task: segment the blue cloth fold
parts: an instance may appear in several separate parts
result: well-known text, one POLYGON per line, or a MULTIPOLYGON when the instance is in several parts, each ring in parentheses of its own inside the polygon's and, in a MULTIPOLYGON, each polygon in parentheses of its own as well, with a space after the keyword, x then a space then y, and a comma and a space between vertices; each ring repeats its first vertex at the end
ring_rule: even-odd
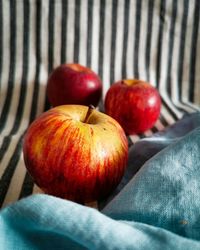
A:
POLYGON ((144 164, 148 160, 163 149, 176 142, 193 130, 200 126, 200 112, 195 112, 197 113, 189 114, 185 115, 182 119, 178 121, 164 130, 156 133, 149 137, 146 137, 138 141, 133 145, 129 148, 129 154, 127 166, 125 173, 120 183, 116 189, 112 193, 111 195, 104 200, 99 202, 100 209, 103 209, 104 206, 114 198, 133 177, 137 172, 144 164))
POLYGON ((13 206, 7 208, 2 211, 0 219, 0 245, 3 249, 36 250, 40 249, 44 250, 73 249, 100 249, 98 250, 107 249, 131 250, 136 249, 179 249, 183 250, 194 249, 199 249, 200 243, 196 241, 182 237, 160 228, 148 225, 144 223, 139 223, 131 221, 114 220, 104 215, 97 210, 79 205, 72 202, 46 195, 34 195, 20 201, 13 206))
POLYGON ((200 134, 200 127, 195 129, 191 132, 185 131, 185 137, 182 133, 177 141, 176 139, 166 147, 152 157, 148 159, 140 169, 123 188, 104 208, 101 212, 69 201, 46 195, 33 195, 3 209, 0 213, 0 245, 1 249, 13 250, 17 249, 21 250, 26 249, 30 250, 41 249, 122 249, 179 249, 191 250, 200 249, 200 134))
POLYGON ((163 150, 148 161, 143 166, 140 170, 114 199, 104 208, 103 212, 114 219, 136 221, 164 228, 183 236, 195 239, 200 239, 200 162, 200 128, 198 128, 182 139, 163 150))

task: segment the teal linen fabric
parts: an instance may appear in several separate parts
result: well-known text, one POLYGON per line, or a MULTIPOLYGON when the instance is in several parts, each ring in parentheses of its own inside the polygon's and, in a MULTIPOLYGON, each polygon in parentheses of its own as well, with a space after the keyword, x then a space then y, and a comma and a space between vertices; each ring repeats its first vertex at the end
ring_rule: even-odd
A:
POLYGON ((101 212, 94 209, 82 206, 72 202, 46 195, 34 195, 24 199, 2 210, 0 214, 0 247, 7 250, 24 249, 104 249, 172 249, 191 250, 200 249, 200 127, 190 133, 164 149, 146 162, 143 166, 124 188, 104 208, 101 212))
POLYGON ((156 154, 165 148, 181 139, 181 138, 200 126, 200 111, 192 114, 186 115, 181 119, 172 125, 168 127, 164 130, 153 134, 152 136, 141 139, 131 146, 129 150, 129 154, 127 166, 125 173, 120 183, 111 195, 104 200, 99 202, 99 206, 101 210, 111 200, 122 190, 144 164, 148 160, 156 154))

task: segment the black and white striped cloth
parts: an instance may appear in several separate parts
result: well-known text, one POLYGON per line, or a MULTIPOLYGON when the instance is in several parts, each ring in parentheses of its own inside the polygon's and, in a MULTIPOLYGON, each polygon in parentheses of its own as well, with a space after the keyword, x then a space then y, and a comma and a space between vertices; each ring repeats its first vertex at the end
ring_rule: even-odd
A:
POLYGON ((57 66, 62 63, 78 62, 91 68, 101 76, 104 86, 102 104, 107 90, 112 83, 123 78, 138 78, 149 81, 153 85, 157 87, 162 97, 162 110, 160 118, 152 129, 139 136, 135 135, 129 137, 130 146, 142 137, 148 136, 155 132, 164 128, 180 119, 186 113, 190 113, 200 109, 200 0, 87 0, 0 0, 0 81, 1 85, 0 94, 0 207, 26 196, 39 191, 25 170, 22 153, 22 138, 27 127, 40 113, 50 108, 46 95, 46 84, 49 73, 57 66))

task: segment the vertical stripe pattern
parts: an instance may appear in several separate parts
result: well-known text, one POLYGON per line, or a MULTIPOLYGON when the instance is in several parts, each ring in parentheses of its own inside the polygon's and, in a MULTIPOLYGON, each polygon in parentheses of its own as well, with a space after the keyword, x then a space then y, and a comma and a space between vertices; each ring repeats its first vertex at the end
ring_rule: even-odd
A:
MULTIPOLYGON (((2 8, 3 8, 2 4, 2 0, 0 2, 0 56, 1 54, 0 61, 0 78, 1 80, 2 70, 3 56, 2 57, 3 51, 3 38, 2 40, 3 34, 3 15, 2 11, 3 13, 2 8)), ((1 83, 0 85, 0 90, 1 88, 1 83)))
POLYGON ((16 60, 16 2, 12 0, 10 0, 9 3, 10 13, 9 11, 10 19, 10 42, 9 40, 10 53, 9 72, 8 85, 5 102, 2 109, 0 120, 0 132, 2 131, 6 124, 6 120, 7 120, 13 95, 14 83, 14 79, 16 60))
POLYGON ((30 123, 45 110, 49 109, 50 105, 46 96, 46 84, 48 76, 55 67, 62 63, 69 63, 76 62, 92 68, 101 78, 103 82, 103 94, 100 107, 103 111, 103 104, 106 93, 111 84, 121 79, 128 78, 139 78, 147 81, 159 89, 162 99, 161 116, 152 129, 147 131, 141 135, 134 135, 128 136, 129 147, 139 140, 165 128, 180 119, 184 114, 194 112, 200 109, 200 4, 199 0, 184 1, 170 0, 142 0, 82 0, 38 0, 34 1, 28 0, 19 1, 11 0, 6 1, 0 0, 0 205, 5 206, 9 203, 36 192, 40 192, 25 169, 22 150, 23 136, 30 123))
POLYGON ((68 6, 68 2, 65 0, 63 0, 62 3, 62 26, 61 43, 61 64, 65 63, 66 61, 66 55, 67 45, 66 43, 67 39, 66 41, 67 33, 67 18, 68 6))

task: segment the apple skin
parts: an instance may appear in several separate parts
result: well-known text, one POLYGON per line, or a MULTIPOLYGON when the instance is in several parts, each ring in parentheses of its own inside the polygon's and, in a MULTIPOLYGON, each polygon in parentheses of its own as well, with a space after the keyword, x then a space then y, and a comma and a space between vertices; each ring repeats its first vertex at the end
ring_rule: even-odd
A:
POLYGON ((70 104, 90 105, 97 106, 100 100, 102 93, 102 83, 100 79, 97 74, 90 69, 79 64, 62 64, 52 71, 48 79, 47 84, 47 95, 50 103, 53 107, 61 105, 70 104))
POLYGON ((53 108, 39 116, 29 127, 25 135, 23 143, 23 151, 25 166, 35 182, 45 193, 80 203, 88 202, 100 199, 107 196, 117 185, 120 181, 124 173, 127 162, 128 154, 128 145, 126 136, 123 130, 117 121, 105 114, 94 109, 86 123, 84 120, 89 107, 78 105, 64 105, 53 108))
POLYGON ((160 114, 161 104, 161 99, 157 89, 148 83, 140 80, 134 79, 126 79, 115 83, 111 86, 106 94, 105 101, 105 112, 112 117, 118 121, 123 128, 127 134, 140 134, 153 127, 158 118, 160 114))

